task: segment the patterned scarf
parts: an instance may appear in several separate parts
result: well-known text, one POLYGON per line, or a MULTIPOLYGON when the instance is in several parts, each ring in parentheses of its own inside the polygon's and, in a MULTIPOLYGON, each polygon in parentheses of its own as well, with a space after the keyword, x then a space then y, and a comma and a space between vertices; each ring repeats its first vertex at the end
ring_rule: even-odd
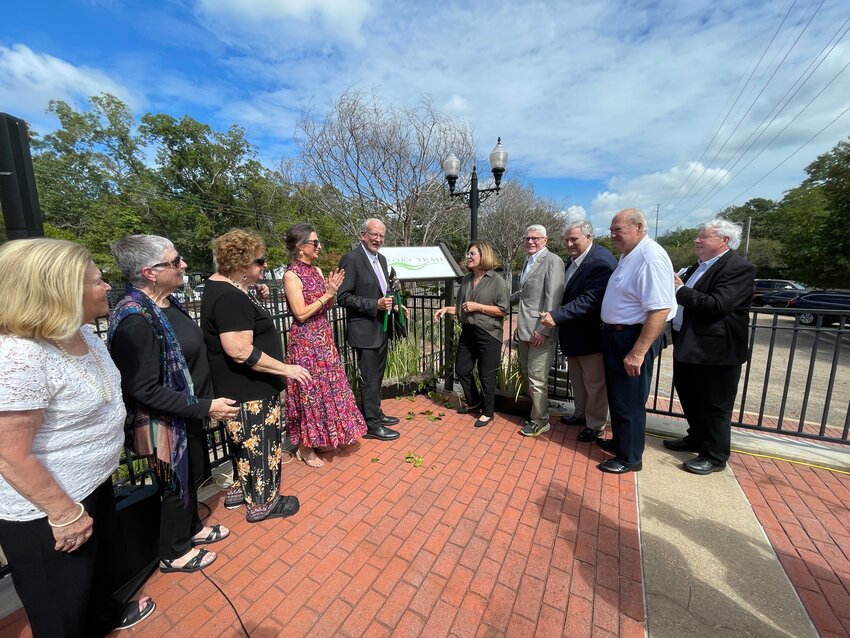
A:
MULTIPOLYGON (((132 431, 136 454, 147 458, 159 478, 170 486, 183 501, 184 507, 189 507, 189 480, 186 421, 183 417, 155 412, 140 404, 136 404, 127 412, 133 416, 132 431)), ((127 283, 124 297, 116 304, 110 315, 107 336, 107 347, 111 346, 115 330, 123 319, 134 314, 139 314, 146 319, 161 345, 160 364, 160 381, 163 386, 184 394, 189 405, 197 403, 189 370, 181 347, 171 324, 160 308, 143 292, 127 283)), ((179 310, 188 316, 173 295, 168 300, 179 310)))

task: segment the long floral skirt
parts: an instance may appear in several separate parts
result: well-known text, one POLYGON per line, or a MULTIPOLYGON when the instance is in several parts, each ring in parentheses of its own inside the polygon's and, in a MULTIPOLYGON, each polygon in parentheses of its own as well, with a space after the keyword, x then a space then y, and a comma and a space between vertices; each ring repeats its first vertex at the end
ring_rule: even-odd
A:
POLYGON ((227 428, 236 458, 235 466, 238 478, 242 486, 249 513, 252 518, 262 518, 268 509, 273 505, 279 490, 282 454, 281 445, 284 427, 284 421, 280 396, 276 395, 268 398, 240 403, 240 414, 226 422, 227 428))

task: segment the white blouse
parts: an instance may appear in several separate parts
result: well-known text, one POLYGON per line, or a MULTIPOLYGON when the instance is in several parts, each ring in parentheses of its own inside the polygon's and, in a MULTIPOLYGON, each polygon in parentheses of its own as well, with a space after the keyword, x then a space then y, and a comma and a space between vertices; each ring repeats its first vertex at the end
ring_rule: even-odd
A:
MULTIPOLYGON (((89 354, 74 357, 77 367, 60 351, 46 342, 0 334, 0 412, 44 409, 43 419, 32 441, 32 453, 48 470, 73 501, 80 501, 102 484, 117 468, 124 440, 125 407, 122 398, 119 372, 112 361, 102 340, 96 336, 88 326, 82 326, 81 332, 90 350, 89 354), (99 359, 100 366, 106 374, 112 395, 110 402, 105 402, 100 388, 93 386, 92 380, 102 381, 100 371, 94 357, 99 359), (86 371, 88 379, 80 373, 78 367, 86 371)), ((17 492, 0 475, 0 519, 16 521, 34 520, 46 515, 17 492)))

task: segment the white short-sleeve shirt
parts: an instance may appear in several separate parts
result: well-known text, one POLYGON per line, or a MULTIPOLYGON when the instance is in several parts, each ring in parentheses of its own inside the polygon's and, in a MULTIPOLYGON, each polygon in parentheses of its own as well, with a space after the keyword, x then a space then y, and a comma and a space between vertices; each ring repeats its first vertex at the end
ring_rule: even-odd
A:
MULTIPOLYGON (((91 352, 74 358, 93 380, 102 376, 93 357, 97 357, 111 387, 112 400, 104 403, 101 391, 79 373, 58 349, 42 341, 6 335, 0 336, 0 412, 44 409, 43 419, 32 441, 32 453, 48 470, 73 501, 79 501, 93 492, 116 470, 124 440, 125 407, 122 398, 119 372, 112 361, 103 342, 86 325, 80 329, 91 352)), ((34 520, 46 515, 22 496, 0 475, 0 519, 18 521, 34 520)))
POLYGON ((671 260, 664 249, 646 235, 631 252, 622 256, 608 282, 601 309, 601 319, 603 323, 629 325, 645 323, 648 312, 668 308, 667 321, 675 317, 677 305, 673 277, 674 273, 671 260))

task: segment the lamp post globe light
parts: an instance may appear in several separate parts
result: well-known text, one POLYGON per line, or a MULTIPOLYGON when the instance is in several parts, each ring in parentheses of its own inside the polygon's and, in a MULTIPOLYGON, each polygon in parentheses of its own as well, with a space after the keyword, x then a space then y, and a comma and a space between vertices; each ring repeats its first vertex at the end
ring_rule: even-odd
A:
POLYGON ((496 145, 489 156, 490 165, 495 181, 494 187, 479 190, 476 167, 473 166, 470 182, 470 191, 455 192, 455 187, 460 169, 460 161, 454 153, 450 153, 448 157, 441 163, 448 183, 451 197, 461 197, 469 206, 471 213, 471 228, 470 233, 471 241, 477 240, 477 232, 478 210, 479 204, 486 200, 490 194, 499 192, 501 179, 506 169, 508 154, 498 137, 496 145))

